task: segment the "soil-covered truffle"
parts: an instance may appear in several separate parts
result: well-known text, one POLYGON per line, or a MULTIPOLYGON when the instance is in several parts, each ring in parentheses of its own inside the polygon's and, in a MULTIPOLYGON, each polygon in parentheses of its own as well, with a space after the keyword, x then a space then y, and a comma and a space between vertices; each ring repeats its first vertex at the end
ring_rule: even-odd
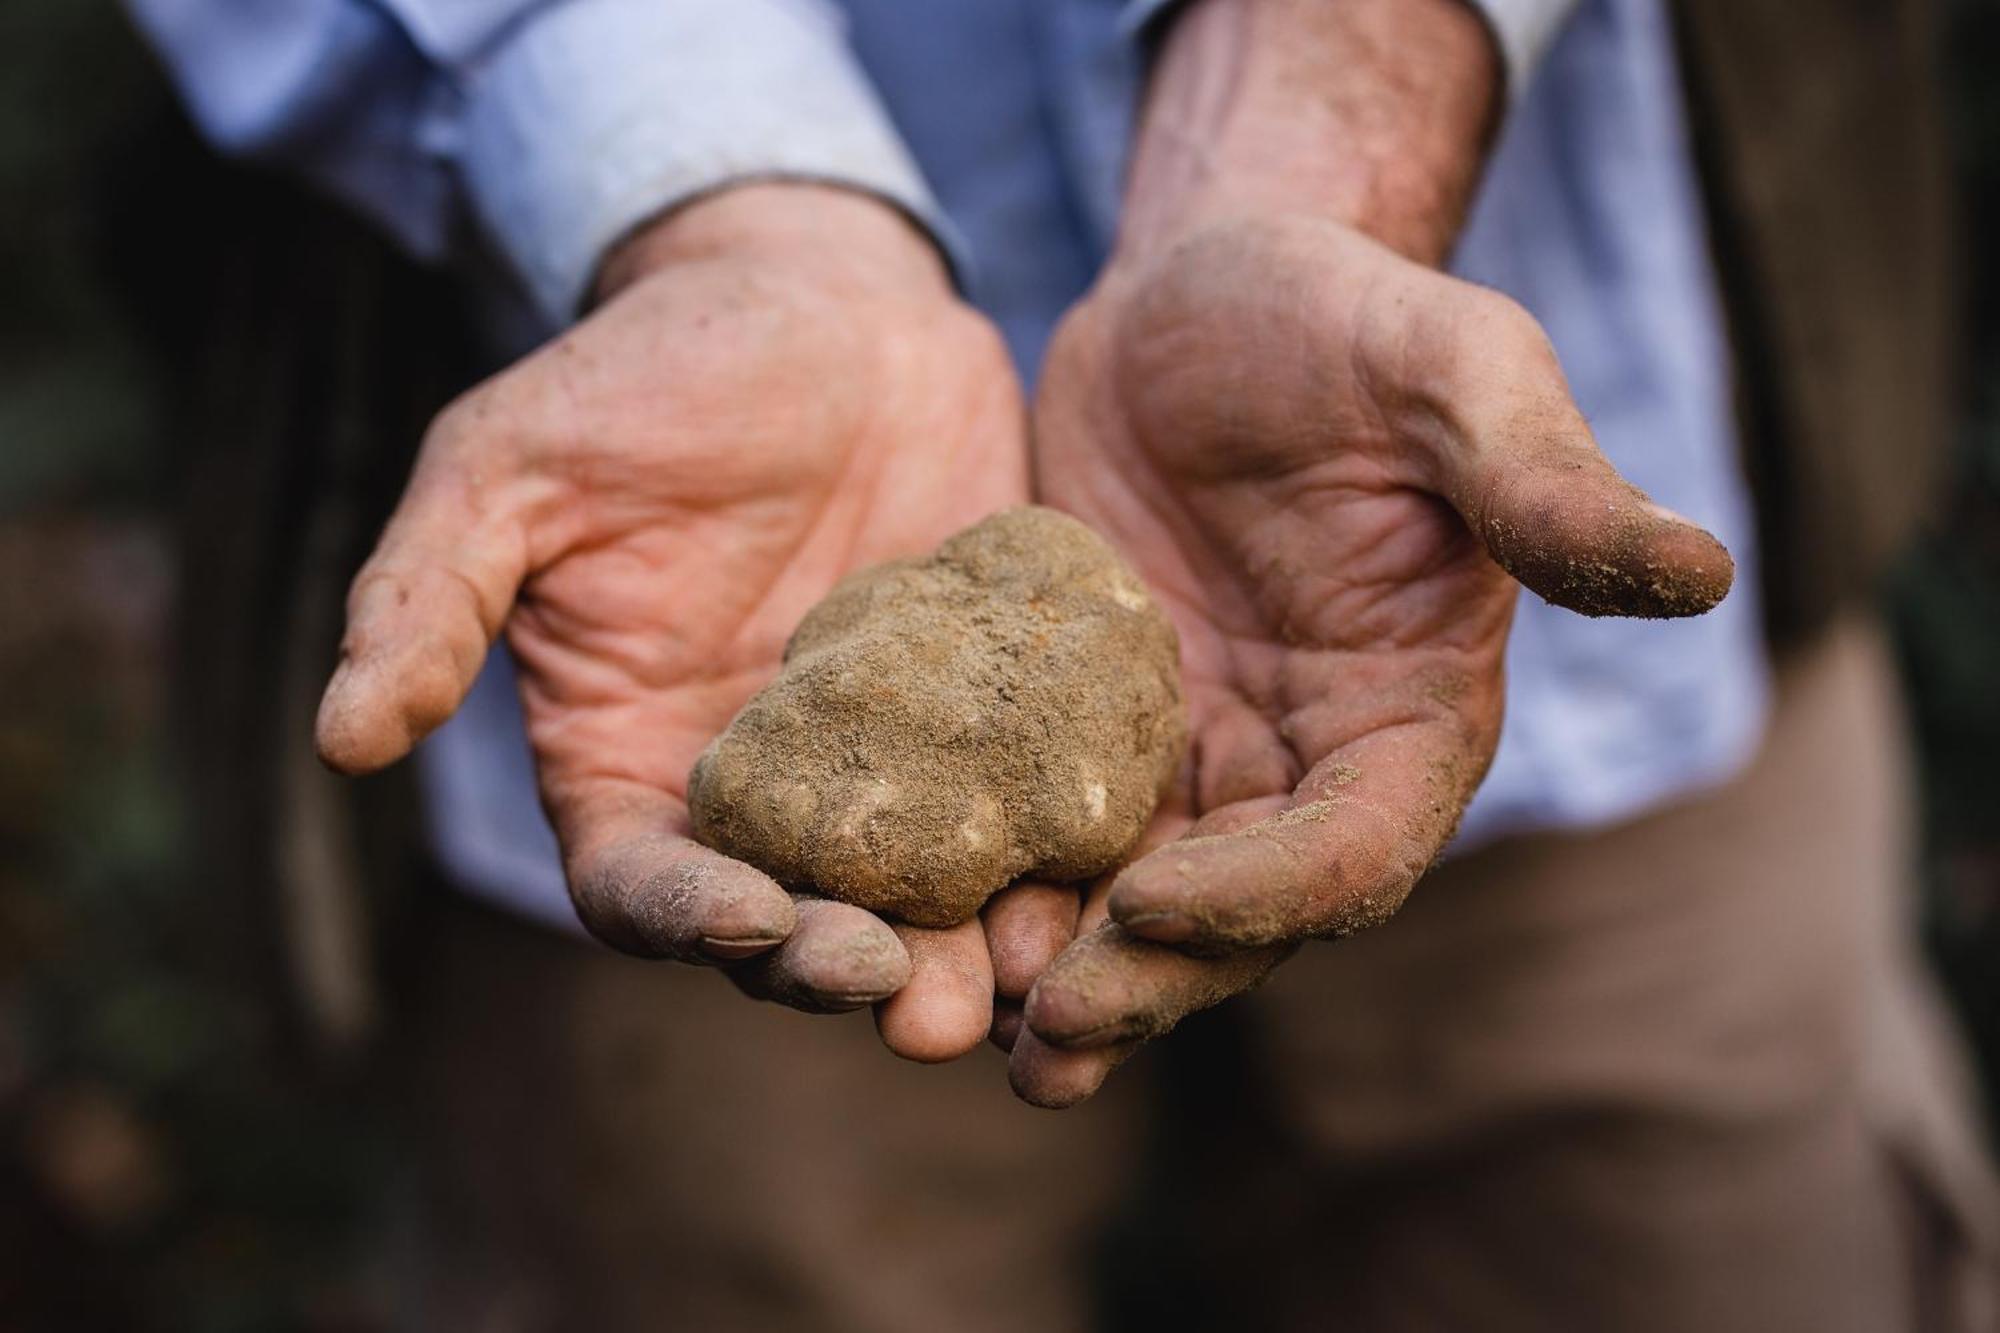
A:
POLYGON ((1132 848, 1176 769, 1186 737, 1175 631, 1130 568, 1085 525, 1047 508, 1004 510, 946 541, 932 557, 888 563, 848 577, 803 619, 788 645, 781 674, 749 702, 694 767, 689 788, 695 836, 781 880, 920 925, 946 926, 969 919, 993 893, 1023 874, 1077 881, 1110 869, 1132 848))

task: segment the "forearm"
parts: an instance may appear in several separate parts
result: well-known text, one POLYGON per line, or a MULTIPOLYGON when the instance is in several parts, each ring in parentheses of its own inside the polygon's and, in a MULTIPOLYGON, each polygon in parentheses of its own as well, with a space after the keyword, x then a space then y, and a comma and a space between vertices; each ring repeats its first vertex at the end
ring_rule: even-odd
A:
POLYGON ((1346 222, 1413 258, 1434 263, 1443 257, 1463 220, 1498 113, 1503 74, 1492 36, 1478 14, 1458 0, 1198 0, 1175 18, 1162 43, 1144 105, 1119 240, 1121 250, 1148 250, 1206 222, 1276 213, 1304 213, 1346 222))

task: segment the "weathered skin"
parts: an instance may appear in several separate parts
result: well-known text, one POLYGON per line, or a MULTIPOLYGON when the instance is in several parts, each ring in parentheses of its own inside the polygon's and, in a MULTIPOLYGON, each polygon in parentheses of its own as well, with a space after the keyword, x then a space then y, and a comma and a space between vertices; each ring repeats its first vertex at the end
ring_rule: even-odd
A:
POLYGON ((789 642, 781 675, 750 701, 695 765, 689 784, 695 837, 786 882, 917 924, 942 928, 969 919, 998 890, 1022 875, 1077 881, 1111 869, 1131 850, 1176 771, 1186 738, 1175 631, 1130 569, 1088 527, 1052 510, 1028 507, 1006 510, 949 539, 929 558, 893 562, 849 576, 806 616, 789 642))

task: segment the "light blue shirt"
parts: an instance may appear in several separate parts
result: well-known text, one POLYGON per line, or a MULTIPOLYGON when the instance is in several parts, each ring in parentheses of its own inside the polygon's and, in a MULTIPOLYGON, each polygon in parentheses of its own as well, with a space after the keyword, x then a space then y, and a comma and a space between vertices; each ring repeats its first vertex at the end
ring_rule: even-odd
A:
MULTIPOLYGON (((1132 26, 1161 5, 1114 0, 255 0, 129 0, 170 61, 202 125, 223 146, 294 165, 383 224, 417 254, 440 258, 478 248, 497 258, 544 329, 568 320, 607 245, 664 206, 733 179, 779 175, 841 182, 895 202, 948 241, 971 297, 993 316, 1030 375, 1056 317, 1085 287, 1109 248, 1140 72, 1132 26)), ((1528 829, 1585 829, 1626 818, 1732 776, 1760 739, 1768 686, 1755 601, 1755 542, 1732 436, 1726 356, 1662 0, 1483 0, 1507 67, 1513 107, 1452 267, 1520 299, 1548 328, 1577 399, 1615 464, 1659 500, 1709 526, 1738 558, 1736 591, 1706 618, 1664 623, 1580 619, 1524 595, 1508 657, 1508 722, 1491 775, 1467 815, 1461 846, 1528 829)), ((550 833, 539 812, 508 664, 497 652, 462 711, 422 751, 436 842, 446 866, 467 889, 573 929, 550 833)))

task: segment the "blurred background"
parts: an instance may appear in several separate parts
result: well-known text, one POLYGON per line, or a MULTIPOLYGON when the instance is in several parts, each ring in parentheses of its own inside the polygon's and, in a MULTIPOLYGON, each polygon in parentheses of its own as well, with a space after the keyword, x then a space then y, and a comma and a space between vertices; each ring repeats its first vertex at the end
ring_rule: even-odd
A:
MULTIPOLYGON (((374 1034, 396 1007, 398 918, 428 890, 401 880, 412 802, 395 777, 336 784, 312 763, 305 721, 333 647, 339 596, 429 414, 472 374, 461 311, 443 280, 410 271, 360 228, 279 182, 218 164, 197 146, 151 62, 110 0, 10 0, 0 11, 0 850, 0 1329, 369 1329, 387 1281, 380 1235, 399 1225, 400 1110, 374 1034)), ((1968 244, 1962 273, 1965 322, 1957 457, 1930 524, 1882 590, 1905 670, 1923 780, 1924 933, 1940 976, 1979 1048, 1990 1098, 2000 1084, 2000 282, 1991 247, 1968 244)), ((1953 5, 1938 70, 1949 91, 1964 238, 2000 236, 2000 5, 1953 5)))

